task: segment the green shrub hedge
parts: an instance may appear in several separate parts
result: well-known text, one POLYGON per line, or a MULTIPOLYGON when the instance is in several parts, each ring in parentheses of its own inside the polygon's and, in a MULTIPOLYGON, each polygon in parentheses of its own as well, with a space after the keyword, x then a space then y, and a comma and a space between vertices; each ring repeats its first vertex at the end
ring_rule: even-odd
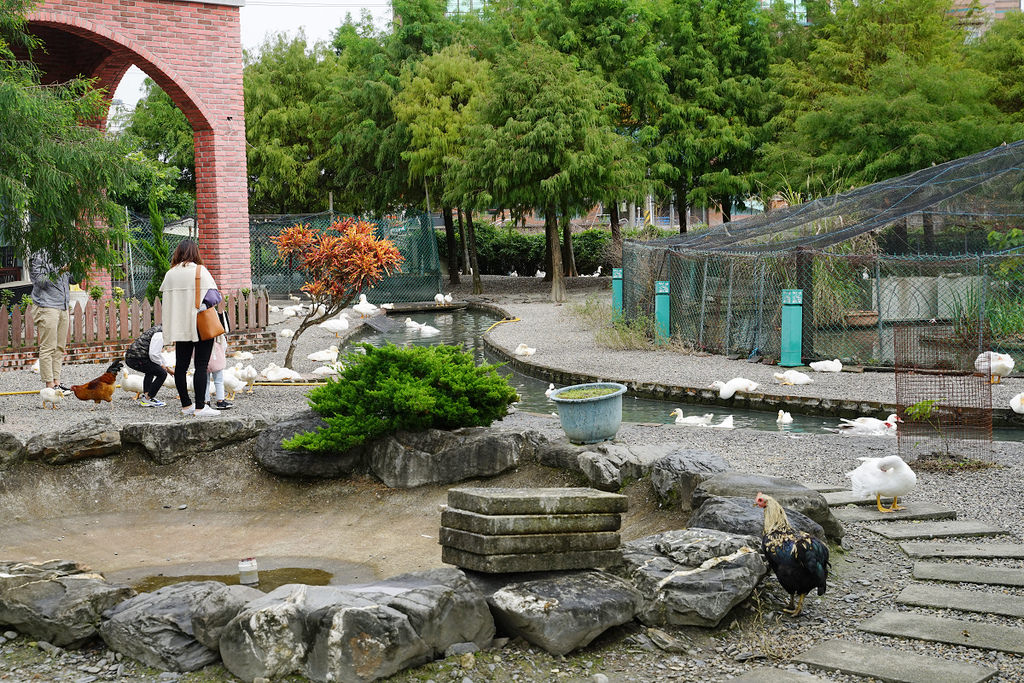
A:
POLYGON ((455 346, 438 346, 404 348, 389 344, 380 348, 364 343, 365 355, 357 352, 349 353, 344 360, 345 369, 338 377, 311 391, 309 397, 311 406, 328 424, 318 430, 297 435, 284 443, 286 449, 322 452, 343 452, 384 435, 402 430, 415 431, 489 425, 506 414, 508 405, 518 399, 514 389, 497 373, 495 365, 476 366, 472 355, 455 346))

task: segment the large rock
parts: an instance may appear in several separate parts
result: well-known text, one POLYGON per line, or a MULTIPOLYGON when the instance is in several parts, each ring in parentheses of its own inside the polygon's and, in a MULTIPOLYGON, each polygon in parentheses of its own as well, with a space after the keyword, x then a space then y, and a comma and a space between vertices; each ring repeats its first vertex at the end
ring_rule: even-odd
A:
POLYGON ((481 427, 474 427, 447 431, 431 429, 419 432, 401 432, 384 437, 366 446, 367 459, 372 473, 390 488, 409 488, 429 484, 446 484, 472 478, 494 476, 516 466, 523 460, 534 459, 541 436, 530 430, 524 432, 481 427))
POLYGON ((255 452, 256 461, 265 469, 275 474, 288 477, 311 478, 338 478, 348 475, 363 464, 363 450, 358 448, 341 453, 316 453, 302 450, 294 451, 282 448, 282 442, 302 433, 314 431, 326 425, 323 419, 312 410, 307 409, 278 422, 263 430, 257 438, 255 452))
POLYGON ((785 508, 797 511, 818 523, 823 529, 828 538, 840 542, 844 534, 843 527, 833 515, 824 497, 819 493, 804 486, 793 480, 777 477, 736 472, 726 472, 712 476, 700 483, 694 491, 692 502, 693 509, 698 509, 709 497, 729 497, 744 498, 753 503, 758 492, 762 492, 774 498, 785 508))
POLYGON ((562 655, 588 644, 607 629, 631 621, 643 602, 640 593, 627 582, 613 575, 598 570, 567 573, 534 580, 509 584, 494 592, 488 599, 498 624, 506 634, 519 636, 555 655, 562 655))
POLYGON ((236 418, 209 420, 194 420, 160 423, 135 423, 125 425, 120 432, 124 444, 141 444, 152 460, 160 464, 167 464, 196 453, 212 452, 230 444, 258 436, 267 426, 267 421, 257 417, 236 418))
POLYGON ((672 452, 655 462, 651 470, 650 479, 659 504, 666 507, 690 509, 693 492, 699 483, 712 476, 730 470, 730 464, 722 457, 712 452, 694 449, 680 449, 672 452))
POLYGON ((730 610, 748 597, 767 570, 767 565, 759 549, 759 539, 712 530, 692 528, 685 530, 673 530, 638 539, 623 546, 623 565, 615 571, 631 582, 644 598, 636 618, 648 626, 677 625, 717 626, 730 610))
MULTIPOLYGON (((750 499, 742 498, 710 497, 690 517, 687 526, 719 530, 735 534, 755 536, 759 537, 763 534, 764 511, 751 503, 750 499)), ((796 510, 785 509, 789 522, 793 528, 824 540, 826 535, 820 525, 796 510)))
POLYGON ((581 446, 570 444, 565 438, 540 443, 537 457, 541 464, 577 472, 583 475, 591 486, 606 491, 619 490, 622 486, 650 474, 653 465, 677 448, 674 444, 634 446, 611 442, 581 446))
POLYGON ((53 561, 41 564, 28 564, 12 563, 0 564, 0 624, 7 625, 24 634, 63 647, 76 647, 95 636, 102 612, 135 595, 131 587, 109 583, 100 575, 87 572, 84 567, 71 562, 53 561))
POLYGON ((62 464, 86 458, 101 457, 115 454, 121 451, 121 436, 117 428, 109 417, 98 417, 79 422, 56 432, 34 435, 26 445, 26 459, 39 460, 53 465, 62 464))
POLYGON ((202 644, 214 651, 219 651, 220 636, 224 628, 249 602, 264 597, 265 593, 257 589, 242 585, 223 585, 208 595, 193 615, 192 624, 195 638, 202 644))
POLYGON ((25 458, 25 445, 18 437, 10 433, 0 431, 0 470, 3 470, 25 458))
POLYGON ((158 669, 181 672, 197 670, 217 661, 218 653, 199 642, 194 636, 193 619, 209 596, 219 591, 224 584, 212 581, 172 583, 151 593, 140 594, 107 611, 99 633, 109 648, 158 669))

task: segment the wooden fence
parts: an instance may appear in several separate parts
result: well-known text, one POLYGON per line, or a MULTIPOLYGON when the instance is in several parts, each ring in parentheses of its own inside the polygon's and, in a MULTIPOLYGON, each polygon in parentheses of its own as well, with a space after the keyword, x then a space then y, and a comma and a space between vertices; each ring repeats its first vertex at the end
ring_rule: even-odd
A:
MULTIPOLYGON (((161 303, 158 298, 152 306, 147 300, 123 300, 116 304, 111 301, 88 301, 84 306, 78 302, 70 312, 69 329, 69 343, 74 344, 102 343, 133 340, 151 326, 161 322, 161 303)), ((245 333, 262 331, 266 326, 268 318, 268 300, 263 297, 228 294, 217 308, 227 314, 231 333, 245 333)), ((16 304, 10 311, 5 307, 0 307, 0 352, 16 350, 26 350, 37 346, 35 326, 32 320, 32 306, 23 311, 16 304)))

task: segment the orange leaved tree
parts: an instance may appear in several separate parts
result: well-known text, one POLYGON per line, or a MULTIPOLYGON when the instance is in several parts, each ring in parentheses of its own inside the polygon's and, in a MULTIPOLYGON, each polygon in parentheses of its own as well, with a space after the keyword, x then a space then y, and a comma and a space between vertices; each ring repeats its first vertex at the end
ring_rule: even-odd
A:
POLYGON ((300 337, 308 328, 338 315, 364 288, 373 286, 385 276, 400 269, 402 256, 391 241, 377 238, 372 224, 352 218, 335 221, 323 234, 315 231, 307 224, 296 224, 270 239, 277 248, 280 260, 287 262, 290 256, 296 268, 305 275, 306 283, 302 288, 312 299, 312 309, 303 319, 291 339, 284 363, 285 367, 291 368, 294 352, 300 337))

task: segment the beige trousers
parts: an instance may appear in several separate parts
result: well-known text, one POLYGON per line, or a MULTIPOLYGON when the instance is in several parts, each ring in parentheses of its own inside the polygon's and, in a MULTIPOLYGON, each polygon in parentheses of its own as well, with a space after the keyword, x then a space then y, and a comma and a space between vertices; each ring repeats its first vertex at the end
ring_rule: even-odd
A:
POLYGON ((67 310, 41 307, 33 307, 33 321, 37 329, 40 376, 45 384, 59 384, 62 364, 67 345, 69 324, 69 314, 67 310))

